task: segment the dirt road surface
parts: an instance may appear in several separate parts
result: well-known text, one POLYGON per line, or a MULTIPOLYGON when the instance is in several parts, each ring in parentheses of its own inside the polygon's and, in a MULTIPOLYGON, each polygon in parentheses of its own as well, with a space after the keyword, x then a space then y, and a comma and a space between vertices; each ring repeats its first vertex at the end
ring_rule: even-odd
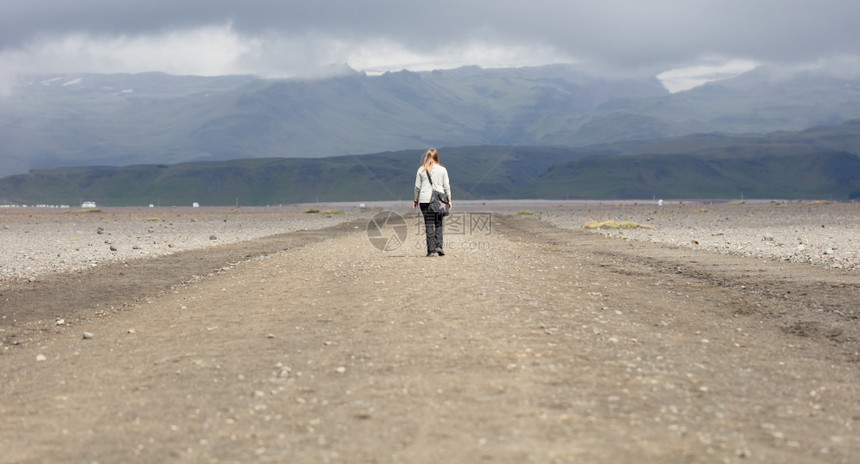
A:
POLYGON ((725 462, 856 463, 860 454, 860 331, 857 324, 860 274, 808 265, 700 252, 556 228, 533 217, 493 214, 491 232, 448 238, 446 257, 426 258, 415 233, 401 246, 383 253, 369 242, 365 219, 320 231, 305 231, 238 244, 4 285, 0 379, 0 463, 72 462, 545 463, 702 463, 725 462))

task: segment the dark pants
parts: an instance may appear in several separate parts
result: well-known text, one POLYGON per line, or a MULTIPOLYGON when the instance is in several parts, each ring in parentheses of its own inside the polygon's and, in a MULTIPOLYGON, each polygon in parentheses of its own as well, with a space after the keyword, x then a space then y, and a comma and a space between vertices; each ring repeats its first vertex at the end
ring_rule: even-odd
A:
POLYGON ((419 206, 424 218, 426 236, 427 248, 428 254, 443 249, 443 215, 429 211, 429 203, 420 203, 419 206))

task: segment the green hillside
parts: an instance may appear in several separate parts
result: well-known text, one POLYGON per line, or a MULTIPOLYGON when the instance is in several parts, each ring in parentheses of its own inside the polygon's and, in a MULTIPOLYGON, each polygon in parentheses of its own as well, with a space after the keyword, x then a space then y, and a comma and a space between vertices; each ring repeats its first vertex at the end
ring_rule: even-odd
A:
POLYGON ((722 134, 702 134, 648 141, 618 143, 595 146, 580 150, 581 158, 552 166, 530 185, 516 192, 515 196, 529 198, 737 198, 817 198, 852 199, 860 198, 860 120, 853 120, 839 125, 819 126, 796 132, 780 132, 759 136, 733 136, 722 134))
MULTIPOLYGON (((705 134, 646 142, 627 142, 579 148, 477 146, 440 149, 441 161, 450 169, 454 199, 544 198, 548 199, 731 198, 829 199, 844 200, 860 198, 860 120, 839 125, 817 127, 798 132, 783 132, 762 136, 736 136, 705 134)), ((112 167, 84 167, 37 170, 0 179, 0 203, 47 204, 75 204, 90 199, 101 205, 188 205, 195 202, 205 205, 262 205, 327 201, 410 200, 423 149, 363 155, 353 155, 323 158, 256 158, 227 161, 112 167)))
MULTIPOLYGON (((123 167, 83 167, 37 170, 0 179, 0 203, 47 204, 77 204, 84 200, 92 200, 103 206, 160 205, 189 205, 195 201, 203 205, 264 205, 323 201, 409 200, 413 192, 414 178, 424 152, 416 150, 370 155, 307 159, 293 158, 248 159, 219 162, 187 163, 172 165, 142 165, 123 167)), ((518 147, 464 147, 441 150, 441 158, 452 174, 454 197, 458 199, 491 198, 508 198, 511 193, 531 183, 552 164, 576 158, 577 154, 574 150, 549 147, 536 148, 518 147)))
POLYGON ((700 198, 823 199, 830 198, 841 200, 860 198, 860 156, 844 152, 823 152, 819 153, 776 155, 762 155, 754 157, 723 157, 696 155, 634 155, 591 157, 554 166, 532 184, 516 193, 518 197, 533 198, 631 199, 674 198, 691 199, 700 198))

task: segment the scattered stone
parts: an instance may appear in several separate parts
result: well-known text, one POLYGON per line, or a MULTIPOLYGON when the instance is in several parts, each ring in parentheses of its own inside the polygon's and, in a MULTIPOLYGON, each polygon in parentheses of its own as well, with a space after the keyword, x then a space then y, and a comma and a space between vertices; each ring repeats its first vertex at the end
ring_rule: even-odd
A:
POLYGON ((214 235, 210 235, 209 240, 213 241, 217 240, 217 237, 214 235))
POLYGON ((43 354, 39 354, 38 356, 37 354, 36 361, 39 362, 43 362, 47 360, 47 357, 43 354))
POLYGON ((93 338, 94 336, 94 334, 89 332, 83 332, 82 337, 84 340, 88 340, 93 338))
POLYGON ((112 245, 109 247, 110 251, 115 252, 119 250, 114 246, 112 245))

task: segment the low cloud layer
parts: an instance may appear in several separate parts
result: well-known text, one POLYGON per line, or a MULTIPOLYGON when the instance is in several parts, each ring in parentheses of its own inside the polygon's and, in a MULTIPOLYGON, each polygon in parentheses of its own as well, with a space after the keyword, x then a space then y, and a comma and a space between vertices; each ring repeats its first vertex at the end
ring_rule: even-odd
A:
POLYGON ((735 0, 659 0, 644 2, 637 0, 557 0, 470 2, 443 0, 428 2, 328 0, 315 2, 242 0, 210 0, 127 2, 37 0, 30 2, 5 2, 0 8, 0 82, 23 72, 129 72, 160 71, 178 74, 255 74, 279 76, 317 75, 346 64, 357 70, 373 73, 403 69, 422 70, 475 64, 487 67, 524 66, 562 62, 579 64, 595 73, 659 75, 673 79, 677 89, 765 64, 793 67, 827 65, 842 73, 857 72, 856 61, 860 54, 860 30, 854 23, 860 15, 860 3, 847 0, 758 0, 754 2, 735 0))

